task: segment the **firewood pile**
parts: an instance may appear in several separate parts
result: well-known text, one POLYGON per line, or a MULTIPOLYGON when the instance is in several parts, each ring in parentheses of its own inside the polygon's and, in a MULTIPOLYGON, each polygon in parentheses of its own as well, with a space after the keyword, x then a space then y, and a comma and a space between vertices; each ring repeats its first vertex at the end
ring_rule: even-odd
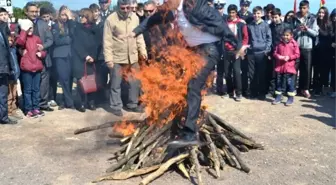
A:
MULTIPOLYGON (((189 146, 184 148, 173 149, 168 143, 177 137, 174 131, 178 130, 178 124, 183 118, 171 121, 160 127, 156 124, 148 125, 145 120, 129 120, 125 122, 128 124, 135 124, 134 132, 127 136, 124 136, 116 131, 108 135, 113 138, 120 138, 121 147, 108 160, 112 162, 112 166, 106 170, 107 174, 98 178, 94 182, 98 182, 106 180, 125 180, 130 178, 139 176, 143 177, 139 185, 146 185, 155 180, 169 170, 179 170, 184 177, 190 180, 192 177, 197 178, 198 184, 202 185, 202 169, 206 169, 213 172, 217 178, 220 177, 220 172, 227 165, 240 170, 249 174, 250 169, 243 160, 239 152, 247 152, 252 149, 263 149, 263 146, 234 127, 218 116, 206 111, 202 111, 202 115, 199 121, 198 145, 189 146)), ((76 130, 74 134, 80 134, 86 132, 105 128, 109 128, 121 123, 120 121, 106 123, 98 126, 89 127, 76 130)))

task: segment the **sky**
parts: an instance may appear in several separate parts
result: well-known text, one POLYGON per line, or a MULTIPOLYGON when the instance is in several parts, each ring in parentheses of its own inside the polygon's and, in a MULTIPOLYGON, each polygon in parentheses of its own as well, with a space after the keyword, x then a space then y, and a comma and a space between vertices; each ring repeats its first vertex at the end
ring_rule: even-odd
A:
MULTIPOLYGON (((265 6, 266 4, 271 3, 275 5, 276 7, 281 9, 284 15, 287 11, 294 9, 293 8, 294 4, 294 0, 252 0, 252 4, 251 7, 259 5, 265 6)), ((99 0, 50 0, 54 5, 57 9, 62 5, 66 5, 72 9, 77 10, 82 9, 80 8, 88 7, 90 4, 99 2, 97 1, 99 0)), ((316 13, 319 7, 320 0, 310 0, 310 4, 311 10, 312 13, 316 13)), ((15 6, 19 7, 23 7, 29 0, 12 0, 12 4, 15 6)), ((331 12, 333 10, 332 9, 336 8, 336 1, 334 0, 324 0, 326 1, 326 5, 331 12)), ((238 4, 240 0, 226 0, 227 4, 238 4)), ((116 3, 117 0, 112 0, 112 3, 116 3)), ((298 4, 300 0, 297 0, 298 4)), ((139 0, 142 1, 146 1, 144 0, 139 0)))

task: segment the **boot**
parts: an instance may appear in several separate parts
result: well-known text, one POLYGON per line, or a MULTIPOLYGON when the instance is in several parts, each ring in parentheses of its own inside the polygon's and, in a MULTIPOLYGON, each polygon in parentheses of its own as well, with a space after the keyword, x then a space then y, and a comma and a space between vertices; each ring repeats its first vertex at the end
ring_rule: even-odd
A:
POLYGON ((276 95, 276 97, 274 101, 271 103, 274 105, 280 104, 281 102, 282 96, 283 95, 280 94, 276 95))
POLYGON ((294 97, 293 96, 289 96, 287 101, 285 105, 287 106, 291 106, 294 102, 294 97))

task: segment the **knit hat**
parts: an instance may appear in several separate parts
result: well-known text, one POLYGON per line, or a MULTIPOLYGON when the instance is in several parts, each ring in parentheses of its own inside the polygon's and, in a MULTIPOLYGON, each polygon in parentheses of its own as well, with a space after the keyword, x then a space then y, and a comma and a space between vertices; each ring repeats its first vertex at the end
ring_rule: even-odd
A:
POLYGON ((22 19, 24 20, 19 20, 19 22, 18 22, 21 29, 25 31, 27 31, 31 28, 33 27, 33 22, 27 19, 22 19))

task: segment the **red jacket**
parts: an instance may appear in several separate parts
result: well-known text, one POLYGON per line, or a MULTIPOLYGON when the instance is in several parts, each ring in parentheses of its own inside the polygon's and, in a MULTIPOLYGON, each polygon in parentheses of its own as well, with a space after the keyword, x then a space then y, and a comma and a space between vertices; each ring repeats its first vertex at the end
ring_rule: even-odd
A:
POLYGON ((293 39, 286 43, 282 41, 277 45, 274 52, 274 56, 276 60, 276 64, 275 71, 282 74, 284 73, 295 74, 297 73, 295 66, 296 61, 300 56, 300 51, 297 42, 293 39), (279 59, 279 56, 289 56, 289 60, 287 62, 284 60, 279 59))
POLYGON ((28 35, 26 31, 22 30, 21 30, 20 34, 16 41, 17 45, 21 46, 23 48, 22 49, 26 50, 25 54, 23 55, 21 59, 20 66, 21 70, 25 71, 32 72, 42 71, 43 67, 42 58, 45 58, 47 53, 45 52, 47 51, 41 51, 41 58, 40 58, 35 54, 39 52, 37 44, 41 44, 42 46, 42 42, 41 40, 38 36, 32 35, 28 35))
MULTIPOLYGON (((238 18, 234 20, 227 19, 227 22, 228 26, 232 32, 233 32, 236 37, 238 41, 238 45, 241 46, 247 45, 248 43, 248 30, 246 25, 242 19, 238 18)), ((225 48, 227 51, 231 51, 234 50, 234 47, 228 42, 225 43, 225 48)))

